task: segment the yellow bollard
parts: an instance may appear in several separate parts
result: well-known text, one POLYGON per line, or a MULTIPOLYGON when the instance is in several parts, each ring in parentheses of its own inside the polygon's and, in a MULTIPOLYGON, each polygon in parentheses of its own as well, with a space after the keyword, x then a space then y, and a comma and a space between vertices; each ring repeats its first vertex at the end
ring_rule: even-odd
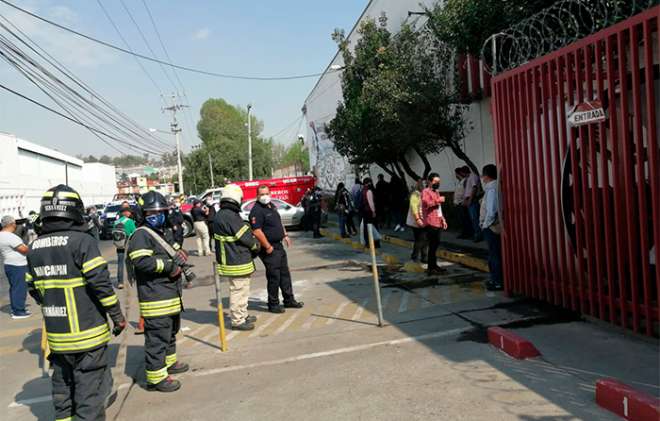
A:
POLYGON ((215 283, 217 306, 218 317, 219 335, 219 340, 220 348, 222 352, 226 352, 228 349, 226 342, 226 337, 224 319, 224 312, 222 303, 222 299, 220 285, 220 278, 217 272, 216 264, 214 262, 213 266, 213 270, 215 283))

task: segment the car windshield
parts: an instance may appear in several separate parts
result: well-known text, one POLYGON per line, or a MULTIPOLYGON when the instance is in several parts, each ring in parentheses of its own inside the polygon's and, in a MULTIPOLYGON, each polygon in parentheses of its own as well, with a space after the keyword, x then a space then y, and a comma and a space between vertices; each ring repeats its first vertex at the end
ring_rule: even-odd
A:
POLYGON ((112 205, 107 207, 106 206, 105 211, 106 213, 117 212, 121 209, 121 205, 112 205))

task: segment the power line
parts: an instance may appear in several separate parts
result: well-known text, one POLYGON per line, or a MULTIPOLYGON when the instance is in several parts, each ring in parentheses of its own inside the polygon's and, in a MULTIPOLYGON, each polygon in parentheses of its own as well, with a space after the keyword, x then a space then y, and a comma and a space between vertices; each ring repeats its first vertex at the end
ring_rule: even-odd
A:
POLYGON ((318 77, 326 73, 333 72, 334 70, 318 73, 297 75, 285 76, 274 76, 262 77, 227 74, 210 71, 172 63, 128 50, 110 43, 103 41, 47 19, 20 7, 6 0, 0 0, 3 3, 34 18, 53 26, 109 48, 150 61, 182 70, 186 71, 220 78, 244 80, 267 81, 275 81, 292 80, 318 77))
MULTIPOLYGON (((114 28, 124 45, 133 53, 133 50, 112 18, 106 8, 102 4, 101 0, 96 0, 108 20, 114 28)), ((163 92, 152 76, 146 69, 140 60, 134 55, 133 57, 135 61, 144 73, 154 86, 158 92, 160 98, 164 101, 164 97, 163 92)))
POLYGON ((299 115, 294 121, 290 122, 287 126, 280 130, 275 134, 271 136, 267 136, 274 139, 275 139, 282 134, 289 131, 295 124, 300 122, 302 120, 303 116, 304 115, 299 115))
MULTIPOLYGON (((31 58, 12 42, 4 36, 0 34, 0 46, 4 49, 5 53, 0 52, 7 62, 12 65, 31 82, 73 117, 79 117, 54 97, 56 96, 78 110, 105 125, 112 131, 116 132, 122 137, 133 138, 133 143, 124 142, 127 146, 151 153, 152 151, 137 145, 142 144, 148 148, 154 146, 146 143, 159 139, 143 137, 141 128, 130 119, 129 122, 138 128, 138 132, 117 117, 77 92, 40 64, 31 58)), ((94 97, 99 99, 112 111, 123 117, 123 114, 87 86, 67 69, 62 69, 36 50, 0 21, 0 27, 4 29, 44 60, 94 97)), ((47 55, 49 54, 28 37, 27 38, 47 55)), ((1 19, 8 20, 0 14, 1 19)), ((8 22, 10 24, 20 31, 16 26, 8 22)), ((90 124, 84 125, 91 128, 90 124)), ((53 61, 58 63, 53 57, 53 61)))
MULTIPOLYGON (((82 122, 68 116, 29 97, 18 92, 0 83, 0 88, 5 90, 34 104, 59 116, 74 123, 94 132, 104 136, 108 138, 130 146, 130 143, 126 142, 121 139, 115 137, 103 131, 90 126, 82 122)), ((150 151, 144 150, 148 153, 153 153, 150 151)))

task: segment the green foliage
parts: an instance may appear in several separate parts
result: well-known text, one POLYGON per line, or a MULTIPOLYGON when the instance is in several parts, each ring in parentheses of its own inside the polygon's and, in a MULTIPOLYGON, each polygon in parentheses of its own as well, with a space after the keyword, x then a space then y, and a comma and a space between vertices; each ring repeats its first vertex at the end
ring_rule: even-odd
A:
MULTIPOLYGON (((201 147, 193 151, 185 157, 184 183, 188 186, 187 189, 199 193, 211 187, 209 156, 211 156, 215 185, 221 185, 225 178, 233 181, 240 180, 247 180, 249 176, 248 163, 247 114, 244 108, 232 105, 221 99, 209 99, 203 105, 200 111, 201 118, 197 126, 198 132, 202 142, 201 147)), ((272 140, 260 137, 264 125, 255 116, 251 114, 253 163, 254 178, 263 178, 270 177, 272 169, 272 140)))
POLYGON ((407 158, 416 153, 424 164, 423 177, 431 171, 427 155, 449 147, 463 160, 470 161, 461 150, 464 128, 463 115, 464 107, 459 104, 454 88, 453 52, 440 43, 426 31, 417 31, 406 25, 394 36, 373 21, 365 21, 358 30, 361 36, 352 53, 340 32, 336 31, 333 37, 341 49, 346 67, 342 75, 343 102, 338 106, 336 116, 328 125, 328 131, 334 140, 337 151, 348 158, 352 164, 360 166, 376 163, 390 173, 402 176, 404 172, 414 179, 421 176, 412 169, 407 158))
POLYGON ((485 41, 490 35, 499 32, 545 8, 553 4, 557 0, 447 0, 437 4, 434 8, 426 10, 429 17, 429 26, 440 41, 444 42, 460 53, 467 53, 478 57, 485 41))
POLYGON ((309 155, 308 150, 299 142, 295 142, 286 148, 280 163, 279 167, 283 167, 294 166, 298 169, 304 173, 308 172, 310 168, 309 155))

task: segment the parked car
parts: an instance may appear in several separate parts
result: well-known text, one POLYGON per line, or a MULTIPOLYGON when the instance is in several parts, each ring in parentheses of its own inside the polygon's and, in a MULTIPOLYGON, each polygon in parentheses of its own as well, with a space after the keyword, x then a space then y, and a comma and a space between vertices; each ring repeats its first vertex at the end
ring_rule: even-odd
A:
MULTIPOLYGON (((299 227, 302 225, 302 221, 304 214, 304 209, 301 207, 292 205, 279 199, 273 199, 272 202, 275 205, 285 227, 299 227)), ((249 215, 256 202, 256 199, 252 199, 244 202, 241 206, 241 216, 244 221, 249 221, 249 215)))
MULTIPOLYGON (((123 201, 117 202, 112 202, 106 206, 103 213, 100 218, 101 220, 101 226, 102 224, 100 235, 101 239, 110 239, 112 236, 112 231, 115 221, 120 217, 119 212, 121 209, 121 205, 123 201)), ((138 214, 137 208, 137 204, 129 202, 130 205, 133 210, 134 214, 138 214)))

